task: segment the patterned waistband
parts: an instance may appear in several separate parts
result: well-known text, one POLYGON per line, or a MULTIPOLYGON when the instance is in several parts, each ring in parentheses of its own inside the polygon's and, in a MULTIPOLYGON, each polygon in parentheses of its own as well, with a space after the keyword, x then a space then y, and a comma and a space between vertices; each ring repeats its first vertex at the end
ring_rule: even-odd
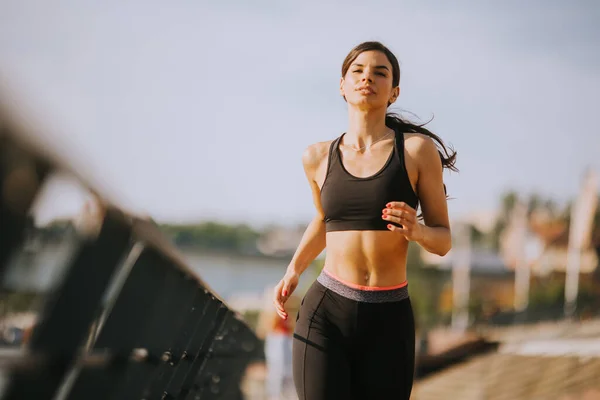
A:
POLYGON ((403 284, 389 288, 367 287, 351 284, 344 282, 327 272, 323 270, 317 279, 319 283, 328 289, 342 296, 355 301, 370 303, 380 303, 400 301, 409 298, 408 286, 407 281, 403 284))

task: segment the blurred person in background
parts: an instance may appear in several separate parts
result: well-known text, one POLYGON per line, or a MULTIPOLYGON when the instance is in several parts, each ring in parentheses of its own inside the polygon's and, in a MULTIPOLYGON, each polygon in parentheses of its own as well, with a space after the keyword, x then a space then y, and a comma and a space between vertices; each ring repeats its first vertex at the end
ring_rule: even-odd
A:
POLYGON ((415 355, 415 327, 407 280, 407 249, 411 240, 430 252, 444 256, 452 247, 443 174, 444 167, 455 171, 456 153, 448 150, 440 138, 421 125, 415 125, 387 111, 399 96, 400 69, 398 61, 388 48, 378 42, 365 42, 352 49, 342 64, 340 92, 348 105, 348 130, 334 140, 312 144, 302 155, 303 166, 313 194, 316 215, 307 228, 283 278, 275 288, 273 302, 280 317, 286 321, 289 315, 284 306, 297 286, 300 274, 327 247, 324 269, 304 296, 297 318, 293 344, 293 373, 296 390, 301 400, 339 399, 409 399, 413 383, 415 355), (422 215, 416 214, 419 206, 422 215))
MULTIPOLYGON (((268 400, 278 400, 288 398, 293 391, 292 364, 292 335, 294 327, 291 320, 279 318, 271 303, 267 302, 261 311, 257 325, 257 334, 259 338, 264 339, 264 346, 266 366, 267 371, 265 385, 268 400)), ((270 300, 270 296, 266 296, 266 300, 270 300)), ((272 294, 272 288, 267 292, 272 294)))

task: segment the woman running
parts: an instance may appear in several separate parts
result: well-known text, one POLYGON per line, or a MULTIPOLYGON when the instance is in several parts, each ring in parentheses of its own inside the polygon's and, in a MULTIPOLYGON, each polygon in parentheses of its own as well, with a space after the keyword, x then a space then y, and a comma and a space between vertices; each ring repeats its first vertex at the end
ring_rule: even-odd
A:
POLYGON ((365 42, 354 48, 343 61, 340 91, 348 105, 348 130, 333 141, 316 143, 306 149, 301 159, 312 191, 317 214, 308 226, 284 276, 275 289, 274 303, 278 313, 284 320, 289 316, 283 306, 298 284, 299 276, 326 247, 326 257, 323 271, 306 293, 297 317, 293 347, 293 369, 294 381, 300 400, 365 399, 409 399, 413 382, 415 355, 415 328, 407 281, 407 250, 409 241, 414 241, 428 251, 443 256, 451 249, 451 237, 442 168, 455 169, 456 153, 448 151, 441 139, 421 125, 414 125, 386 111, 399 97, 400 65, 391 51, 379 42, 365 42), (423 223, 416 213, 420 205, 423 223))

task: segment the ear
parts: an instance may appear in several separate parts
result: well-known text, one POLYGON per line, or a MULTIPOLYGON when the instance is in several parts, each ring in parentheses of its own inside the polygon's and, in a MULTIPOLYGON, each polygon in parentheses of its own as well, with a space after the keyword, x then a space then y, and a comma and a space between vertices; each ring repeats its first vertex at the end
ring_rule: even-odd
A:
POLYGON ((345 98, 345 93, 343 89, 344 82, 344 78, 342 78, 344 77, 340 78, 340 92, 341 96, 345 98))
POLYGON ((393 88, 390 97, 389 101, 390 105, 394 103, 397 99, 398 98, 400 93, 400 89, 398 85, 397 87, 393 88))

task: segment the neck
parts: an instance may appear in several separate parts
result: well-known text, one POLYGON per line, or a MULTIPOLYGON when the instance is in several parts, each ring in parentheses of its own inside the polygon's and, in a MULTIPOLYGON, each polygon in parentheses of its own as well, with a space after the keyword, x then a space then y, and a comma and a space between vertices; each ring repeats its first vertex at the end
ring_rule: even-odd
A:
POLYGON ((386 108, 371 110, 361 110, 353 107, 349 107, 349 125, 344 140, 346 145, 357 147, 369 146, 375 141, 389 133, 389 129, 385 124, 386 108))

